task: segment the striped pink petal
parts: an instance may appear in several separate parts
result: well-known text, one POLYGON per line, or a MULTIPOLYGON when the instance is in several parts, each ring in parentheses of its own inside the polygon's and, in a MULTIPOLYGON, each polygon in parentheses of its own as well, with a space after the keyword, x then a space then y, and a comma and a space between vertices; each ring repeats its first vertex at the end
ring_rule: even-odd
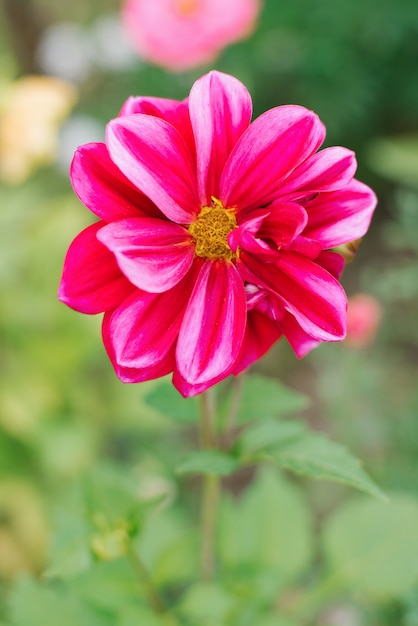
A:
POLYGON ((130 182, 111 160, 105 144, 101 143, 90 143, 78 148, 75 154, 71 165, 70 176, 73 188, 80 200, 97 216, 107 222, 128 217, 137 217, 143 215, 158 215, 158 211, 151 201, 130 182))
POLYGON ((350 183, 356 171, 357 165, 354 153, 346 148, 338 147, 329 147, 315 154, 298 167, 284 182, 280 189, 280 197, 295 200, 306 197, 307 195, 320 192, 328 192, 338 190, 344 187, 350 183))
POLYGON ((213 71, 197 81, 192 88, 189 99, 190 115, 196 143, 197 163, 197 178, 199 199, 203 205, 210 205, 211 196, 219 197, 219 182, 223 168, 231 151, 244 131, 248 128, 251 119, 252 109, 251 98, 247 90, 241 82, 231 76, 213 71))
POLYGON ((318 346, 321 342, 320 340, 312 338, 312 336, 305 332, 292 314, 286 312, 285 316, 281 322, 281 327, 284 335, 298 358, 302 358, 307 355, 310 351, 318 346))
POLYGON ((194 159, 185 140, 174 126, 163 120, 153 116, 143 115, 134 115, 116 118, 107 125, 107 144, 111 158, 130 181, 152 200, 167 218, 177 223, 188 224, 197 216, 200 206, 197 193, 194 159))
POLYGON ((296 203, 277 201, 269 204, 269 214, 263 221, 257 236, 274 242, 276 246, 281 247, 287 245, 295 239, 304 229, 308 221, 308 216, 304 208, 296 203))
POLYGON ((145 376, 142 380, 146 380, 146 370, 152 368, 166 367, 167 358, 174 368, 174 364, 171 360, 173 349, 175 345, 184 314, 194 283, 193 276, 188 276, 172 289, 162 294, 158 294, 136 291, 112 312, 106 314, 103 327, 104 342, 113 364, 125 371, 137 372, 141 377, 145 376))
POLYGON ((248 316, 245 334, 240 355, 238 357, 234 365, 233 374, 237 375, 245 370, 262 357, 283 334, 281 328, 277 322, 271 318, 255 309, 248 311, 248 316))
POLYGON ((347 300, 343 289, 336 279, 316 263, 296 254, 289 252, 283 252, 277 255, 276 263, 263 263, 254 257, 243 252, 240 257, 240 271, 243 277, 247 276, 250 283, 257 279, 259 285, 264 287, 276 294, 283 302, 286 310, 292 314, 305 332, 315 339, 323 341, 338 341, 345 337, 346 329, 346 312, 347 300))
POLYGON ((271 109, 255 120, 243 134, 228 158, 220 182, 220 198, 225 206, 236 207, 242 209, 259 207, 276 199, 280 184, 293 170, 314 153, 323 142, 325 135, 324 126, 313 112, 297 105, 288 105, 271 109))
POLYGON ((191 386, 209 382, 226 373, 233 365, 239 353, 245 330, 246 320, 246 300, 243 282, 233 264, 221 261, 204 263, 189 301, 179 333, 176 356, 178 372, 191 386))
POLYGON ((325 247, 329 248, 361 238, 367 232, 377 201, 375 194, 369 187, 354 179, 347 185, 338 191, 321 194, 306 204, 306 209, 309 215, 309 221, 306 231, 308 236, 317 240, 325 247))
POLYGON ((134 289, 121 272, 112 253, 98 241, 96 236, 104 224, 99 222, 86 228, 75 238, 70 246, 65 259, 62 277, 60 283, 58 294, 60 300, 77 311, 88 314, 97 314, 118 306, 134 289))
POLYGON ((168 122, 174 126, 186 140, 193 154, 195 150, 194 143, 194 138, 189 114, 188 99, 181 101, 145 96, 138 97, 130 97, 124 104, 120 112, 120 116, 139 114, 144 114, 160 118, 168 122))
POLYGON ((166 221, 150 218, 133 218, 115 222, 102 228, 98 234, 98 238, 114 255, 121 270, 133 285, 148 292, 155 293, 167 291, 176 285, 188 272, 193 262, 194 256, 194 247, 191 243, 191 238, 187 231, 182 226, 166 221))

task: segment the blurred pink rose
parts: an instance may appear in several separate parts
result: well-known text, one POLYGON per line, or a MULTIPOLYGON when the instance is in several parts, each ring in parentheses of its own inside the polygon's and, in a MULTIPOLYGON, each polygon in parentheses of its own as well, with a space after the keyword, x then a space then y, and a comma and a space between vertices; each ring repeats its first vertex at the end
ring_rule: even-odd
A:
POLYGON ((382 308, 379 302, 371 295, 359 293, 348 299, 347 324, 347 335, 345 341, 346 344, 355 349, 361 349, 370 345, 374 340, 382 318, 382 308))
POLYGON ((251 34, 260 10, 260 0, 124 0, 122 11, 123 21, 134 46, 145 59, 174 71, 181 71, 210 62, 229 44, 251 34))

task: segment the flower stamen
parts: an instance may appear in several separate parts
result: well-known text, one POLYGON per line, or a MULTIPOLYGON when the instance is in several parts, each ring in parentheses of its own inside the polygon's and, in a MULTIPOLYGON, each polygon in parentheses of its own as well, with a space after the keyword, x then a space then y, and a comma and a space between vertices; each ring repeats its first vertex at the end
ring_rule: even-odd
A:
POLYGON ((212 198, 211 206, 203 206, 197 220, 189 226, 189 231, 196 245, 195 250, 196 255, 204 258, 213 259, 225 259, 230 261, 237 256, 231 249, 228 243, 228 236, 237 226, 235 214, 233 209, 224 208, 220 201, 213 197, 212 198))

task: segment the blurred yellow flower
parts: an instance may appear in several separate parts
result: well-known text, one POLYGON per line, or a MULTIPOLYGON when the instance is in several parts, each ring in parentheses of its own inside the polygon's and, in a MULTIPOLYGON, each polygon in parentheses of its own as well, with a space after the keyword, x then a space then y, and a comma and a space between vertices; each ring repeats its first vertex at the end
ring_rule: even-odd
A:
POLYGON ((24 572, 38 573, 45 564, 49 535, 44 512, 42 504, 38 494, 30 484, 18 479, 4 480, 0 481, 0 578, 9 580, 24 572))
POLYGON ((7 183, 18 184, 25 181, 38 166, 52 163, 56 155, 58 140, 58 131, 61 124, 69 114, 77 99, 77 93, 75 87, 67 82, 53 77, 33 75, 24 77, 15 81, 8 86, 0 104, 0 179, 7 183))

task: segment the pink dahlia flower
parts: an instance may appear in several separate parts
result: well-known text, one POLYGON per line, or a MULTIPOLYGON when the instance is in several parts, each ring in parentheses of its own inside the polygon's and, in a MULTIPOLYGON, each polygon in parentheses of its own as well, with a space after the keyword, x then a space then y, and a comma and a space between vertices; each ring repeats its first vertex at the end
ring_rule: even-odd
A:
POLYGON ((329 249, 361 237, 366 232, 377 200, 372 190, 353 178, 356 167, 354 153, 342 147, 330 147, 317 152, 325 137, 325 128, 313 111, 293 105, 275 107, 251 122, 251 98, 245 87, 235 78, 214 71, 195 82, 188 99, 182 102, 148 97, 130 98, 123 107, 120 116, 108 123, 106 143, 91 143, 78 148, 71 167, 72 184, 79 199, 100 219, 78 235, 67 253, 59 293, 60 299, 76 310, 91 314, 104 312, 103 341, 118 376, 127 383, 148 380, 173 372, 173 383, 184 396, 197 394, 231 374, 237 375, 262 356, 283 334, 300 358, 321 341, 342 341, 346 332, 346 296, 338 280, 345 260, 329 249))
POLYGON ((172 70, 181 71, 212 61, 223 48, 249 34, 254 28, 260 9, 260 0, 125 0, 122 9, 122 16, 128 34, 138 52, 147 60, 172 70))
POLYGON ((346 345, 355 349, 362 349, 371 345, 375 339, 382 319, 383 313, 381 304, 372 296, 368 294, 359 293, 348 300, 346 345))

